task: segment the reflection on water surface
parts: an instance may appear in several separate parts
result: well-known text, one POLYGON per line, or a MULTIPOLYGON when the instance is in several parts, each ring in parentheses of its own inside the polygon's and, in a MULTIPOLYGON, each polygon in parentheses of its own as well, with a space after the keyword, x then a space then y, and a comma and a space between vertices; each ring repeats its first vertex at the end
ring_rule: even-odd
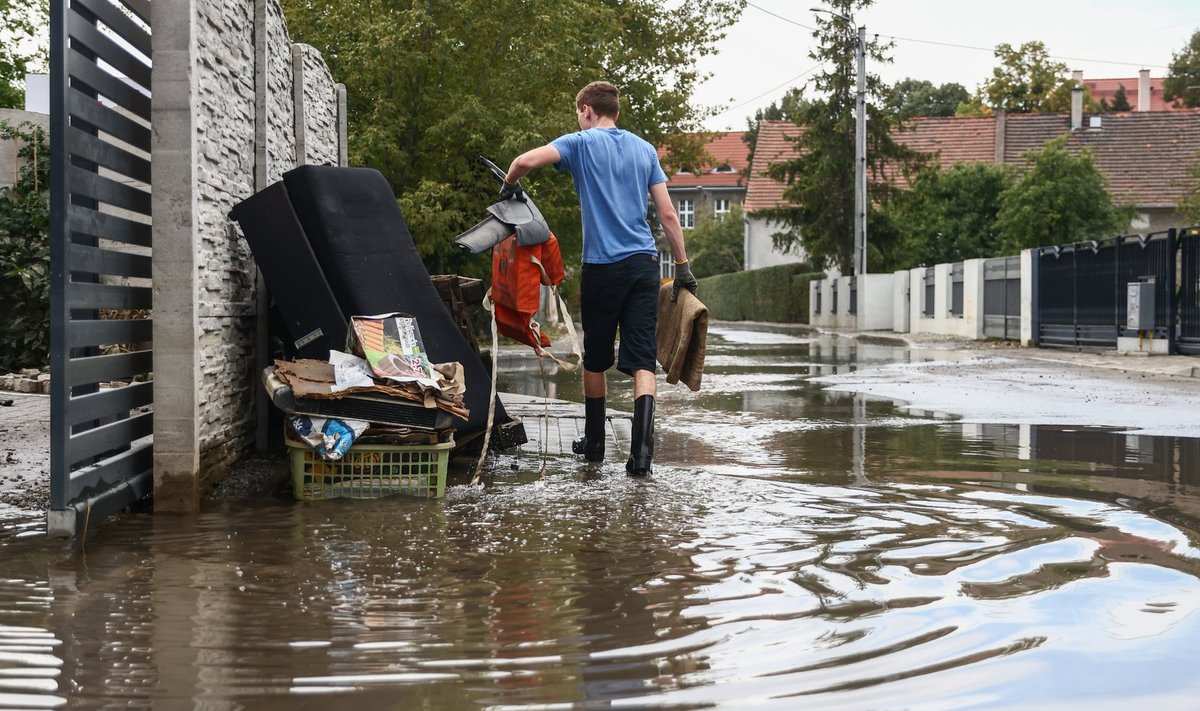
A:
MULTIPOLYGON (((499 457, 486 489, 453 486, 442 503, 399 499, 298 504, 284 498, 225 506, 195 517, 128 515, 99 527, 80 554, 35 535, 38 519, 20 511, 0 515, 0 708, 459 708, 1056 709, 1195 708, 1200 613, 1196 441, 1031 425, 969 425, 904 411, 893 403, 822 391, 806 377, 858 365, 926 357, 899 349, 758 334, 713 341, 702 394, 662 388, 658 467, 651 481, 630 480, 616 460, 599 467, 552 459, 545 478, 518 454, 499 457)), ((535 367, 509 372, 505 390, 540 393, 535 367)), ((553 394, 577 399, 578 383, 559 375, 553 394)), ((627 409, 629 390, 614 383, 612 405, 627 409)))

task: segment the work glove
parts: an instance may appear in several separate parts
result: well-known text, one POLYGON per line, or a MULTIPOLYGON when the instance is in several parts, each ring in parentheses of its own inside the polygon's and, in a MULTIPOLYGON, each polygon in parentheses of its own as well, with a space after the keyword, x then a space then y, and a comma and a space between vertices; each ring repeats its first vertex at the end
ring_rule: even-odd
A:
POLYGON ((525 201, 525 194, 519 182, 510 183, 506 177, 498 194, 501 200, 516 199, 523 202, 525 201))
POLYGON ((672 303, 676 302, 681 289, 685 289, 695 295, 697 291, 698 285, 697 279, 692 275, 689 262, 685 260, 684 262, 675 264, 675 276, 672 288, 672 294, 671 299, 672 303))

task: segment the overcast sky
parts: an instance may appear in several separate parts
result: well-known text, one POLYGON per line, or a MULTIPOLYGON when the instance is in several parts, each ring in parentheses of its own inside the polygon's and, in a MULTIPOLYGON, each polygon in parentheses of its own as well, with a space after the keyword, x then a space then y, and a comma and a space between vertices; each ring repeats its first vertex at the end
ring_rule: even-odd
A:
MULTIPOLYGON (((1050 54, 1073 70, 1082 69, 1085 77, 1136 77, 1140 68, 1149 68, 1153 77, 1165 76, 1173 55, 1185 47, 1193 32, 1200 28, 1200 3, 1196 0, 1024 0, 879 0, 856 18, 870 34, 896 37, 890 65, 869 64, 868 70, 890 83, 909 77, 938 83, 957 82, 972 93, 997 64, 991 48, 1004 41, 1015 46, 1034 39, 1044 42, 1050 54)), ((815 0, 752 0, 718 46, 720 54, 700 60, 701 71, 712 75, 695 94, 696 103, 729 108, 705 124, 710 130, 742 130, 755 111, 780 98, 790 86, 802 85, 816 69, 808 51, 814 46, 810 30, 797 25, 815 26, 812 8, 823 5, 815 0)))

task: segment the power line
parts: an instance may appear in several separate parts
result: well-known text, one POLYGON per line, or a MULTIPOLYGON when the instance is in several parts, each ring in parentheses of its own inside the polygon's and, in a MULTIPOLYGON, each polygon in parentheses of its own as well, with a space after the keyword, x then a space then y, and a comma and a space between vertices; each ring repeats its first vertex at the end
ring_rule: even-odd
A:
POLYGON ((746 2, 747 5, 776 18, 797 26, 813 31, 817 31, 815 27, 808 26, 796 21, 766 9, 752 2, 746 2))
POLYGON ((725 109, 712 116, 714 117, 719 116, 743 107, 792 83, 810 73, 820 67, 822 63, 819 63, 810 67, 801 73, 770 89, 754 97, 734 106, 725 109))
MULTIPOLYGON (((991 53, 995 53, 995 48, 990 48, 927 40, 874 33, 875 36, 903 42, 909 42, 962 49, 985 51, 991 53)), ((1144 63, 1123 62, 1119 61, 1051 55, 1045 55, 1050 59, 1069 61, 1119 65, 1166 69, 1164 65, 1155 65, 1144 63)))
MULTIPOLYGON (((879 33, 872 33, 877 37, 881 37, 897 41, 908 42, 987 52, 994 54, 995 47, 983 47, 914 38, 896 36, 879 33)), ((1136 66, 1142 68, 1168 69, 1163 65, 1156 65, 1145 63, 1138 63, 1052 55, 1047 55, 1047 58, 1066 61, 1082 62, 1128 66, 1136 66)), ((817 29, 766 9, 752 2, 747 2, 747 5, 785 22, 813 31, 817 31, 817 29)))

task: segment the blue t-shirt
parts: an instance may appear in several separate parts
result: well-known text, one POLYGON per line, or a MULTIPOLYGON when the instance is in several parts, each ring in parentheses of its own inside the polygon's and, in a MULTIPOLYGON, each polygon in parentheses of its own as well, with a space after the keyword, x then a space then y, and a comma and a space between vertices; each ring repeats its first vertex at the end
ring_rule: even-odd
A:
POLYGON ((612 263, 639 253, 658 254, 646 217, 649 187, 667 181, 654 147, 642 138, 619 128, 592 128, 562 136, 551 143, 562 157, 554 168, 571 172, 581 204, 583 227, 583 262, 597 264, 612 263))

